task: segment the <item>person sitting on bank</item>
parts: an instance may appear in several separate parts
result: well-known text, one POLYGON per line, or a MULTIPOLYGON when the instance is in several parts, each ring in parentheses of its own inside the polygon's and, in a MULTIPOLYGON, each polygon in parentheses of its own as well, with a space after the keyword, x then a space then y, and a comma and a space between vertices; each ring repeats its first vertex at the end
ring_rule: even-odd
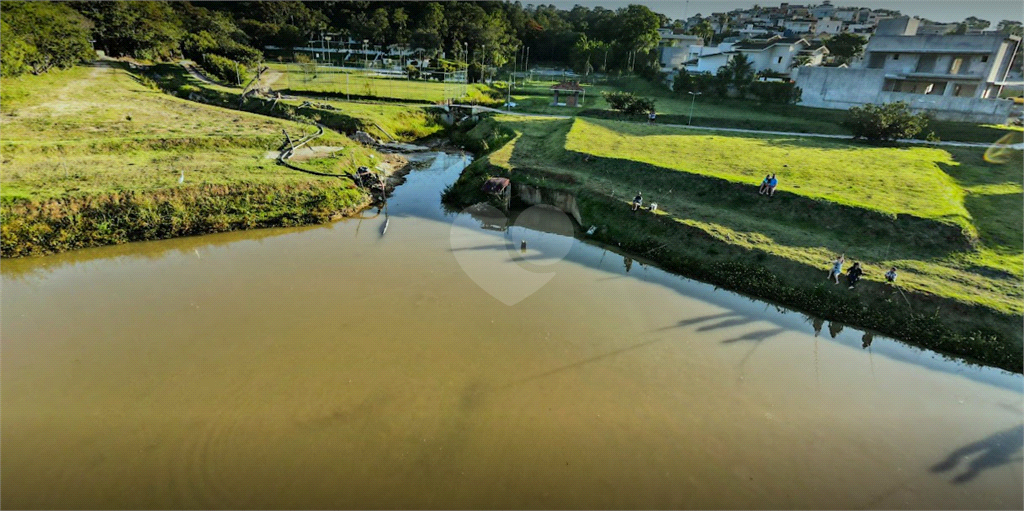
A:
POLYGON ((759 194, 763 195, 767 193, 771 176, 772 175, 766 175, 762 182, 761 182, 759 190, 759 194))
POLYGON ((891 284, 895 284, 897 277, 897 271, 895 267, 891 267, 888 272, 885 273, 886 282, 891 284))
POLYGON ((649 113, 648 123, 652 125, 655 123, 656 115, 655 109, 651 109, 649 113))
POLYGON ((855 262, 848 272, 847 277, 849 285, 849 289, 854 289, 855 285, 860 279, 863 273, 863 271, 859 262, 855 262))
POLYGON ((772 175, 768 183, 768 196, 773 198, 778 183, 778 179, 777 179, 775 174, 772 175))
POLYGON ((643 201, 642 196, 640 192, 638 192, 638 193, 633 200, 632 205, 632 211, 637 211, 641 206, 643 201))
POLYGON ((839 277, 842 273, 842 268, 845 261, 844 255, 839 255, 832 263, 831 269, 827 278, 829 280, 834 280, 835 285, 839 283, 839 277))

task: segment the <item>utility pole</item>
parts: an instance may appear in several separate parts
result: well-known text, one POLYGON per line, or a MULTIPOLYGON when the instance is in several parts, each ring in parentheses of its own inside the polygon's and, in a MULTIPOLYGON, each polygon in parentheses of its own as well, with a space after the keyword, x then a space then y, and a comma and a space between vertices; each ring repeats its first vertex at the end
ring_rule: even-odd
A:
POLYGON ((688 125, 690 125, 692 121, 692 117, 694 104, 696 96, 703 94, 700 92, 696 92, 689 91, 688 94, 690 94, 692 98, 691 103, 691 108, 688 121, 688 125))
POLYGON ((484 71, 486 63, 486 45, 482 45, 482 51, 481 74, 481 83, 485 82, 484 81, 484 75, 485 71, 484 71))
POLYGON ((528 62, 530 54, 530 47, 527 47, 526 52, 526 60, 524 66, 524 71, 528 73, 528 62))

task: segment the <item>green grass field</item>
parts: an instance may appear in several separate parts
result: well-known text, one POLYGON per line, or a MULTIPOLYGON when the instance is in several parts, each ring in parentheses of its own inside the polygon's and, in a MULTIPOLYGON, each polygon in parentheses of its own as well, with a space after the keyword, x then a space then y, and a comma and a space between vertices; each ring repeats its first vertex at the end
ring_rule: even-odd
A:
POLYGON ((411 80, 404 77, 387 77, 371 71, 342 69, 337 67, 314 66, 304 66, 296 64, 270 63, 270 69, 282 74, 273 87, 299 94, 315 95, 319 93, 329 93, 333 95, 361 98, 377 98, 390 100, 435 103, 442 103, 449 97, 461 102, 494 103, 485 92, 490 88, 479 84, 447 83, 434 80, 411 80))
MULTIPOLYGON (((551 106, 552 95, 549 88, 557 82, 530 82, 515 89, 513 96, 519 111, 552 115, 564 115, 621 119, 628 118, 612 111, 602 96, 603 92, 626 91, 655 100, 659 124, 689 124, 696 126, 732 128, 837 135, 851 135, 850 131, 841 124, 847 116, 844 111, 789 105, 761 104, 748 100, 727 100, 677 94, 638 78, 621 78, 609 84, 583 85, 586 91, 583 107, 578 108, 551 106)), ((927 130, 920 134, 922 138, 932 131, 942 140, 969 142, 992 143, 1009 134, 1019 143, 1024 129, 1016 127, 942 121, 931 121, 927 130)), ((628 119, 643 122, 646 117, 639 115, 628 119)))
MULTIPOLYGON (((265 158, 267 151, 279 148, 285 140, 281 130, 287 130, 294 138, 315 129, 303 124, 214 107, 176 98, 138 83, 132 75, 118 67, 99 65, 3 82, 3 107, 0 123, 3 132, 4 168, 0 197, 53 198, 75 193, 88 194, 128 189, 139 190, 175 186, 182 170, 186 176, 184 185, 227 184, 237 181, 260 183, 291 183, 309 181, 309 176, 277 166, 274 160, 265 158)), ((336 167, 370 163, 369 152, 340 135, 327 133, 316 144, 345 146, 344 158, 328 163, 318 162, 313 165, 336 167)))
MULTIPOLYGON (((41 238, 56 237, 61 229, 72 228, 67 216, 84 204, 119 202, 122 196, 134 197, 129 214, 138 214, 137 208, 159 208, 161 200, 202 210, 206 206, 218 220, 211 223, 198 216, 183 232, 194 233, 206 230, 225 230, 242 225, 274 225, 285 211, 273 207, 253 206, 247 219, 246 206, 225 205, 238 199, 252 205, 254 193, 265 194, 272 191, 328 197, 331 209, 344 210, 365 202, 365 195, 345 180, 304 174, 278 165, 267 153, 280 148, 285 141, 284 129, 295 139, 316 130, 310 125, 181 100, 149 86, 115 62, 100 62, 93 65, 3 81, 0 116, 4 172, 0 178, 0 199, 4 207, 5 254, 32 252, 29 231, 37 227, 46 232, 30 234, 41 238)), ((345 148, 327 157, 301 162, 303 168, 341 174, 360 165, 375 165, 377 154, 337 133, 328 132, 314 144, 345 148)), ((303 215, 297 203, 287 205, 289 216, 303 215)), ((71 248, 83 245, 75 240, 59 245, 71 248)), ((101 239, 90 239, 85 244, 104 244, 101 239)), ((165 238, 169 232, 145 234, 165 238)), ((304 223, 310 219, 291 219, 286 222, 304 223)))
POLYGON ((515 130, 518 138, 488 157, 491 164, 514 175, 517 169, 534 169, 570 177, 572 183, 593 193, 621 199, 624 208, 636 190, 643 190, 648 201, 658 202, 660 213, 729 243, 766 252, 824 271, 826 261, 841 252, 867 265, 867 280, 880 281, 889 265, 901 269, 903 288, 985 306, 1008 314, 1024 314, 1024 255, 1021 213, 1024 203, 1019 150, 1001 164, 985 162, 982 150, 958 149, 868 147, 840 141, 764 136, 723 136, 710 132, 680 132, 666 128, 611 121, 589 120, 559 121, 498 116, 496 121, 515 130), (777 173, 781 179, 778 196, 769 201, 755 192, 765 173, 777 173), (961 231, 964 237, 949 236, 961 231))

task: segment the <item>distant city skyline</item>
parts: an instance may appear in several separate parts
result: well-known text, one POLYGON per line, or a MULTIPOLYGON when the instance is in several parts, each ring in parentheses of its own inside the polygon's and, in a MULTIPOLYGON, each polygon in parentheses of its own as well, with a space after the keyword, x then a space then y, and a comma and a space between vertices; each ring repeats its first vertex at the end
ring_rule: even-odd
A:
MULTIPOLYGON (((1024 21, 1024 4, 1019 0, 982 0, 978 1, 956 0, 832 0, 832 4, 838 7, 860 7, 897 10, 905 15, 928 19, 938 22, 960 22, 971 15, 991 22, 992 29, 1003 19, 1024 21)), ((607 0, 547 0, 527 1, 521 0, 522 4, 546 5, 553 4, 558 8, 568 10, 577 4, 592 8, 599 6, 610 9, 616 9, 633 4, 641 4, 672 19, 678 19, 699 14, 706 16, 716 12, 727 12, 738 8, 744 9, 759 5, 763 7, 778 7, 781 1, 725 0, 638 0, 629 1, 607 0)), ((810 5, 820 5, 824 0, 805 1, 790 0, 789 4, 810 5)))

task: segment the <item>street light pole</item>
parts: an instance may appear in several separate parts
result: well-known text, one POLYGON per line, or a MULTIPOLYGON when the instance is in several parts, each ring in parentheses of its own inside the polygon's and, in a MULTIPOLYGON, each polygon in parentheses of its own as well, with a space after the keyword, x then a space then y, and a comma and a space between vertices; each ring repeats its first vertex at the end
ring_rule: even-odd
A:
POLYGON ((368 42, 368 40, 364 39, 363 42, 364 63, 364 68, 368 69, 368 59, 366 51, 366 47, 368 42))
POLYGON ((694 106, 696 96, 702 94, 701 92, 697 92, 695 93, 689 90, 688 94, 690 94, 692 98, 691 101, 691 108, 688 121, 688 125, 690 125, 692 121, 693 108, 694 106))
POLYGON ((329 54, 330 50, 329 44, 332 38, 330 35, 324 37, 324 42, 325 40, 327 49, 326 47, 325 55, 327 58, 329 64, 333 65, 333 63, 330 58, 329 54))

